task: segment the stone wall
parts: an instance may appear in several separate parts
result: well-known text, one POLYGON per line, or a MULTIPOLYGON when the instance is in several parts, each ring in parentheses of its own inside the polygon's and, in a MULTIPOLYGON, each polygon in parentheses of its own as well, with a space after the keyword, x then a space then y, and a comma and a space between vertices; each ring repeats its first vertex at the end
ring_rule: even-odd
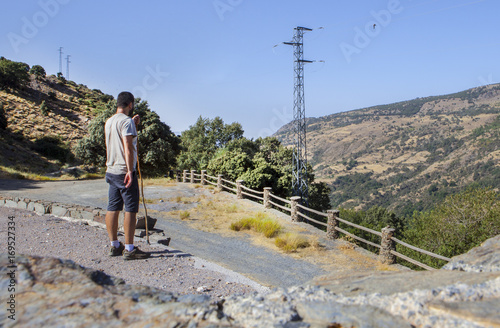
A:
MULTIPOLYGON (((33 211, 40 215, 49 214, 59 217, 63 217, 92 222, 97 222, 105 225, 105 218, 106 210, 96 207, 91 207, 63 204, 55 202, 50 202, 17 197, 10 197, 0 196, 0 206, 22 209, 33 211)), ((120 214, 119 225, 123 226, 123 212, 120 214)))

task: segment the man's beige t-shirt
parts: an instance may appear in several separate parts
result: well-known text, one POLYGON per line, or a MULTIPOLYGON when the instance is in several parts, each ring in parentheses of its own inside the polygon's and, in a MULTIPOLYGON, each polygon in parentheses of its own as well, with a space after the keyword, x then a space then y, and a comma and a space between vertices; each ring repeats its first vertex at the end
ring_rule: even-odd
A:
POLYGON ((106 172, 113 174, 127 174, 127 169, 123 139, 124 136, 134 136, 133 140, 134 152, 134 171, 137 164, 137 131, 133 120, 128 116, 122 113, 118 113, 107 119, 105 126, 105 132, 107 159, 106 164, 107 168, 106 172))

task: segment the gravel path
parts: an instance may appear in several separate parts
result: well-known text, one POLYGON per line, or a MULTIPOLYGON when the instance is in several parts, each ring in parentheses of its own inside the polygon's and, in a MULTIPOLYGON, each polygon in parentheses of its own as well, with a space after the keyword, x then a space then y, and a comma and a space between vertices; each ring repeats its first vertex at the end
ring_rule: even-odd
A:
POLYGON ((122 257, 107 257, 108 247, 106 230, 98 226, 93 226, 79 222, 72 222, 49 215, 40 216, 30 211, 4 207, 0 207, 0 219, 1 225, 0 232, 2 240, 7 240, 7 218, 13 216, 16 229, 16 253, 29 255, 54 257, 72 260, 78 264, 87 267, 103 271, 107 274, 121 278, 127 283, 151 286, 182 294, 209 294, 213 299, 222 298, 235 294, 247 294, 266 289, 236 273, 218 266, 206 261, 157 244, 148 245, 145 241, 140 238, 136 239, 136 244, 142 249, 152 253, 151 258, 146 260, 124 261, 122 257))
MULTIPOLYGON (((256 245, 243 235, 237 238, 233 238, 214 233, 205 232, 194 228, 186 222, 175 217, 169 212, 190 209, 197 204, 166 201, 158 204, 148 204, 148 209, 154 210, 154 214, 149 215, 158 219, 156 227, 165 231, 167 237, 171 237, 170 247, 213 263, 229 270, 240 273, 262 285, 269 287, 287 287, 303 284, 315 277, 326 274, 324 270, 315 265, 303 260, 297 260, 290 256, 270 250, 263 246, 256 245)), ((49 181, 45 182, 21 180, 0 180, 0 194, 27 198, 37 200, 55 201, 66 204, 73 204, 106 208, 108 186, 104 180, 70 181, 49 181)), ((203 188, 196 188, 190 184, 179 183, 166 186, 151 186, 145 187, 145 194, 147 199, 175 199, 176 197, 191 198, 202 195, 209 196, 210 192, 203 188)))
MULTIPOLYGON (((44 238, 45 242, 39 241, 37 245, 26 240, 26 250, 34 252, 44 250, 45 246, 53 248, 47 254, 72 259, 83 265, 101 269, 112 275, 119 276, 130 282, 143 281, 144 276, 152 281, 148 284, 184 293, 206 286, 213 289, 213 295, 224 295, 226 289, 233 287, 225 281, 237 282, 252 288, 240 287, 231 289, 231 293, 244 292, 257 289, 263 291, 267 287, 288 287, 305 284, 316 277, 335 272, 347 274, 352 271, 377 270, 372 254, 368 255, 357 252, 344 254, 334 242, 325 240, 325 235, 307 224, 301 224, 303 228, 313 230, 319 235, 321 243, 332 249, 336 257, 329 260, 330 266, 326 269, 324 265, 288 255, 255 242, 246 234, 226 234, 204 229, 198 229, 191 220, 179 220, 179 211, 192 209, 198 205, 191 199, 212 197, 208 189, 185 183, 177 183, 164 186, 153 185, 145 187, 145 197, 155 203, 147 205, 151 211, 149 215, 158 219, 155 227, 164 230, 167 237, 171 237, 170 252, 166 252, 164 248, 157 248, 155 257, 149 261, 147 266, 136 263, 122 265, 121 259, 107 259, 107 236, 104 230, 91 227, 65 223, 53 218, 49 219, 25 213, 19 216, 31 216, 33 222, 44 222, 33 230, 29 225, 25 226, 27 236, 31 234, 36 238, 44 238), (222 283, 222 287, 216 287, 217 283, 206 280, 201 272, 189 273, 194 269, 207 268, 220 274, 214 281, 222 283), (129 266, 131 270, 141 275, 141 279, 133 280, 133 274, 126 278, 122 276, 129 266), (81 234, 64 236, 75 229, 81 234), (59 227, 67 225, 74 227, 66 230, 59 227), (50 228, 40 236, 39 231, 50 228), (190 198, 189 203, 181 200, 186 198, 190 198), (85 252, 80 249, 87 245, 85 252), (73 246, 78 240, 79 246, 73 246), (187 255, 182 258, 179 254, 187 255)), ((104 180, 72 181, 51 181, 45 182, 21 180, 0 180, 0 195, 59 202, 65 204, 106 207, 108 187, 104 180)), ((226 204, 235 203, 249 211, 263 211, 262 206, 248 200, 237 200, 233 194, 220 193, 226 204)), ((275 210, 275 215, 283 219, 282 223, 291 224, 289 217, 275 210)), ((164 247, 158 244, 146 245, 139 243, 140 247, 149 251, 149 247, 164 247)), ((0 220, 6 219, 6 214, 1 212, 0 220)))

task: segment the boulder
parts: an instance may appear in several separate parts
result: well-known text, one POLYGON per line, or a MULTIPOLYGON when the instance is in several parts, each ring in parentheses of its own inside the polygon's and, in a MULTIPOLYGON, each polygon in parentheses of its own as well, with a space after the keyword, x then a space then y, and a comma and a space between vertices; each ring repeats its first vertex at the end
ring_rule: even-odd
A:
POLYGON ((0 326, 9 327, 13 326, 34 327, 86 327, 91 322, 93 326, 112 327, 184 327, 190 326, 203 327, 211 326, 224 327, 231 326, 225 317, 219 318, 219 310, 216 304, 210 304, 207 299, 180 298, 173 294, 150 287, 127 285, 120 279, 109 276, 102 272, 83 268, 70 261, 51 258, 44 258, 16 255, 17 269, 8 268, 10 264, 7 254, 0 254, 0 302, 5 305, 11 294, 15 296, 15 321, 3 314, 0 317, 0 326), (8 273, 14 270, 17 281, 14 293, 8 291, 10 280, 8 273))
POLYGON ((455 270, 471 272, 500 272, 500 235, 496 236, 496 237, 488 239, 479 246, 472 249, 466 253, 452 258, 452 261, 445 265, 442 269, 449 270, 455 270))

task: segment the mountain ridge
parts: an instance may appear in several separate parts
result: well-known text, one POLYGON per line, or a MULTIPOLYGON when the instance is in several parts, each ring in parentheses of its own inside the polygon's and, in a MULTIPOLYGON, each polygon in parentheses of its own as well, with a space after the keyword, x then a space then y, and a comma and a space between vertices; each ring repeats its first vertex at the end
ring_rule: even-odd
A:
MULTIPOLYGON (((384 105, 380 105, 307 119, 307 142, 309 162, 313 167, 317 179, 328 183, 333 190, 331 195, 332 205, 362 209, 377 205, 387 207, 401 215, 410 215, 413 211, 432 208, 432 204, 471 185, 478 185, 496 188, 494 181, 500 179, 498 164, 500 160, 500 84, 491 84, 447 95, 426 97, 384 105)), ((286 145, 293 145, 292 122, 277 130, 275 136, 286 145)))

